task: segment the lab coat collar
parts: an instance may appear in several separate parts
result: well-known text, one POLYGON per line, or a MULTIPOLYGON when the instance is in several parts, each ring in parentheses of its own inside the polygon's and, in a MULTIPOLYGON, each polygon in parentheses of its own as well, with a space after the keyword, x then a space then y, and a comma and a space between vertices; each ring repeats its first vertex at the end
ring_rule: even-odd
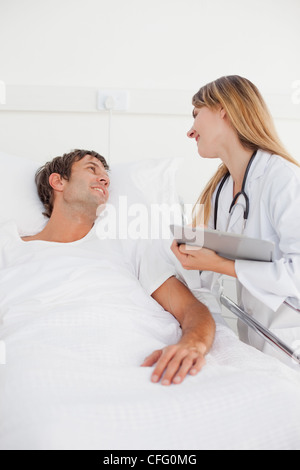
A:
POLYGON ((267 166, 270 159, 272 155, 268 152, 259 149, 254 160, 247 179, 246 188, 249 183, 258 178, 264 175, 267 166))
MULTIPOLYGON (((254 160, 252 164, 247 178, 246 185, 246 191, 252 181, 264 175, 265 172, 270 159, 272 155, 268 152, 259 149, 254 160)), ((225 185, 230 192, 231 190, 231 196, 230 205, 232 200, 233 194, 233 180, 231 175, 225 185)))

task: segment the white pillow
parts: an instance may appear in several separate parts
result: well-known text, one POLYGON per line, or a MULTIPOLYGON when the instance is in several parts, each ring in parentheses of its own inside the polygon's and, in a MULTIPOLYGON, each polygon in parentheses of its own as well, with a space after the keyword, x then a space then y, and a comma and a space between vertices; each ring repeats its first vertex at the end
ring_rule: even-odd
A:
MULTIPOLYGON (((178 203, 175 180, 175 174, 181 160, 177 158, 169 158, 165 159, 149 159, 129 163, 115 164, 111 165, 110 179, 111 179, 109 203, 119 209, 120 196, 126 196, 129 205, 137 203, 146 204, 171 204, 178 203)), ((41 231, 49 219, 42 215, 44 208, 38 197, 34 180, 35 172, 42 164, 31 160, 6 154, 0 152, 0 197, 1 201, 0 216, 0 224, 9 220, 14 220, 17 224, 18 229, 21 236, 31 235, 41 231)))
POLYGON ((40 232, 45 225, 47 218, 42 215, 44 208, 38 196, 34 180, 35 172, 41 165, 38 163, 24 158, 13 156, 0 152, 0 197, 1 201, 0 212, 0 224, 13 219, 17 224, 21 236, 34 234, 40 232))
POLYGON ((125 163, 112 164, 110 176, 111 178, 110 197, 109 201, 113 204, 117 204, 117 197, 125 195, 129 198, 131 203, 144 201, 149 204, 170 204, 177 203, 179 200, 176 188, 176 173, 182 160, 181 158, 164 158, 162 159, 153 159, 141 160, 125 163))

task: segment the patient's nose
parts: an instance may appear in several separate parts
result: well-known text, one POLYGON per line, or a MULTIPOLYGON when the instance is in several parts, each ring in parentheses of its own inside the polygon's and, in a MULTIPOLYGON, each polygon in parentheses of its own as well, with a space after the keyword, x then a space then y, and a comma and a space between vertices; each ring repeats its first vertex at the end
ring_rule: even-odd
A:
POLYGON ((99 178, 99 182, 106 186, 107 187, 109 187, 110 183, 110 180, 108 176, 106 175, 101 175, 99 178))

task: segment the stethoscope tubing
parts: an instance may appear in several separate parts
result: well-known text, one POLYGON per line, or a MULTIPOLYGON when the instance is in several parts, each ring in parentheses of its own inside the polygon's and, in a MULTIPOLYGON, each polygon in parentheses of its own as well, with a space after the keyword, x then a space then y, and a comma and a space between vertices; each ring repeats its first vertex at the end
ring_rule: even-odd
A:
MULTIPOLYGON (((245 225, 249 215, 250 205, 249 198, 245 192, 245 188, 247 180, 252 164, 257 153, 257 149, 252 155, 250 160, 247 166, 243 180, 242 187, 241 191, 235 195, 233 199, 229 209, 230 214, 237 201, 240 196, 243 195, 246 203, 246 207, 244 213, 244 225, 245 225)), ((214 228, 216 231, 217 227, 219 201, 222 190, 227 180, 230 176, 230 172, 228 171, 221 181, 216 195, 214 211, 214 228)))

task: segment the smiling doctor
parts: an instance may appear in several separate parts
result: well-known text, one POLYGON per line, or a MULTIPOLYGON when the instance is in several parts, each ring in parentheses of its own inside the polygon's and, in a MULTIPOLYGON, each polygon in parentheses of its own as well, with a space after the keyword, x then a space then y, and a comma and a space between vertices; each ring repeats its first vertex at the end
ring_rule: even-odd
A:
MULTIPOLYGON (((299 163, 290 156, 281 143, 275 130, 272 118, 258 89, 248 80, 239 76, 224 76, 203 87, 192 97, 194 124, 187 136, 196 140, 199 155, 203 158, 219 158, 222 162, 216 173, 211 179, 198 199, 204 213, 204 222, 209 228, 242 234, 256 238, 273 241, 275 245, 275 260, 271 262, 261 262, 240 260, 234 261, 223 258, 212 251, 204 248, 196 250, 184 245, 179 246, 173 241, 172 251, 186 270, 200 270, 200 284, 218 295, 220 274, 228 275, 237 278, 238 302, 247 312, 273 331, 282 339, 295 349, 300 347, 300 272, 300 172, 299 163)), ((238 323, 239 335, 243 341, 271 354, 273 349, 253 331, 238 323)))

